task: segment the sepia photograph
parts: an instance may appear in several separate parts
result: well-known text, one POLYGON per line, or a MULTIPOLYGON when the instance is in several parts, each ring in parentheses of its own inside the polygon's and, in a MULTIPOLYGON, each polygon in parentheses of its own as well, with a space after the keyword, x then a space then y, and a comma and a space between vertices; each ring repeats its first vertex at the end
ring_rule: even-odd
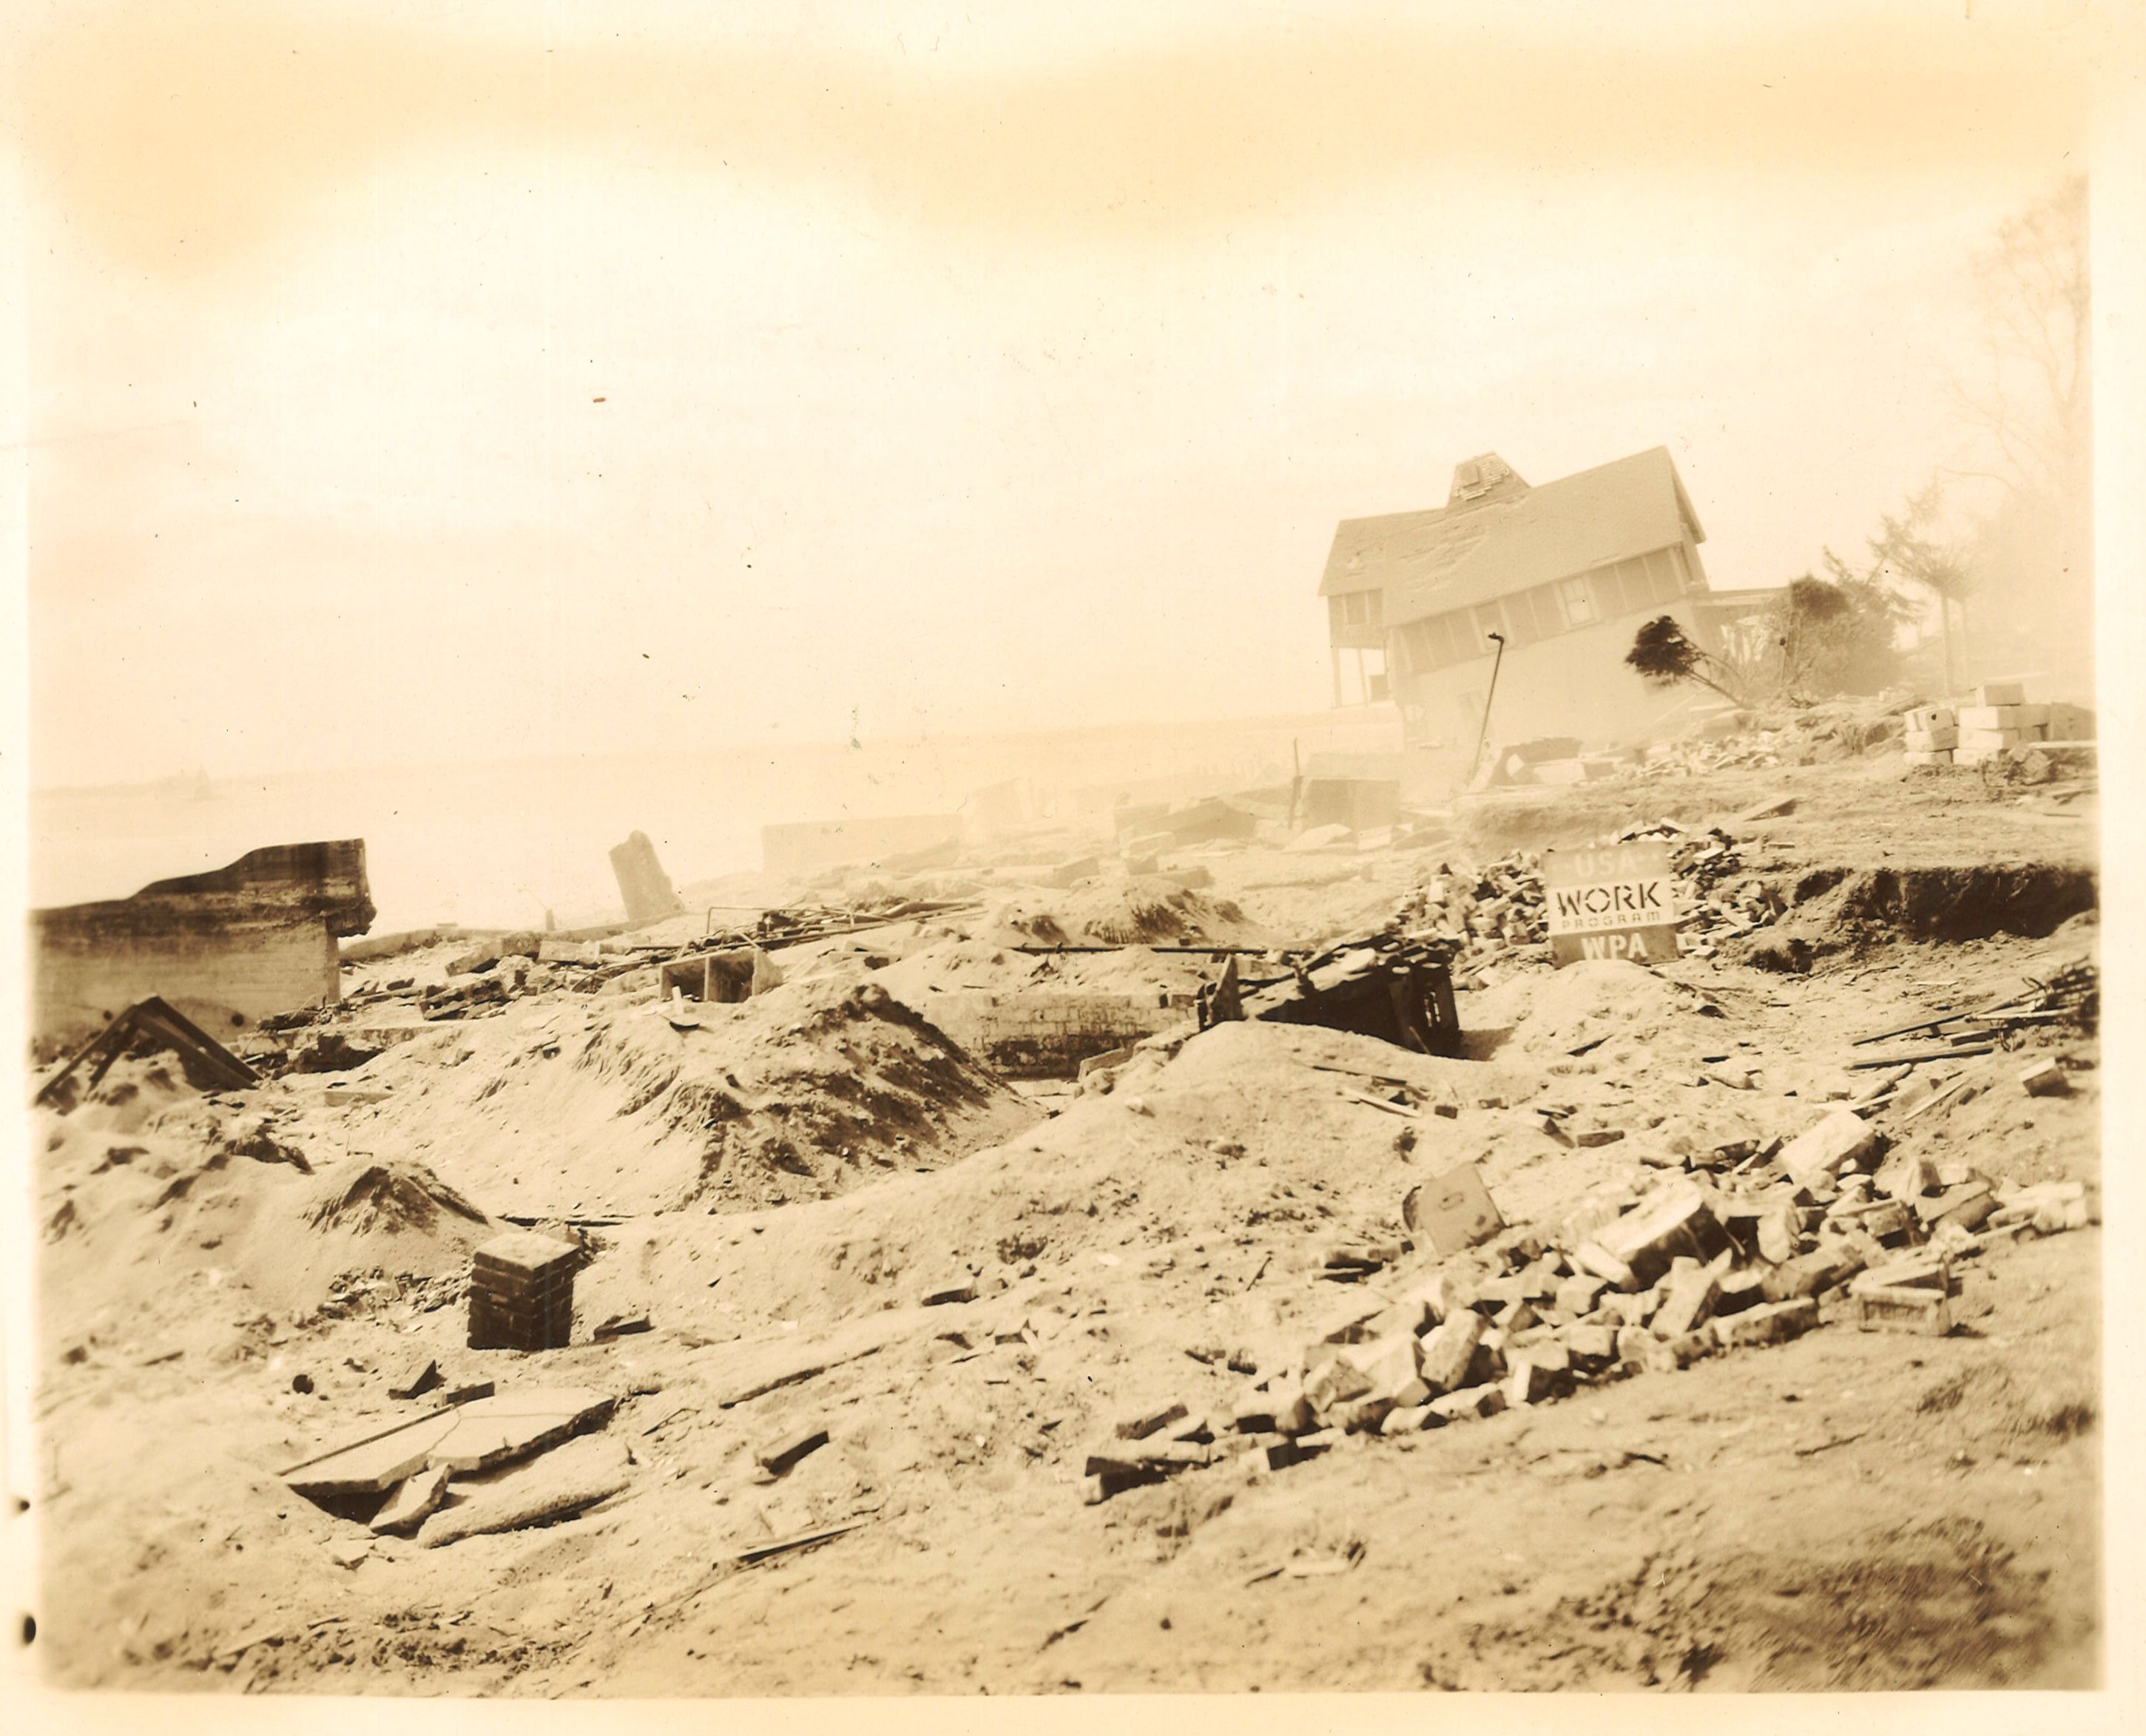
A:
POLYGON ((2102 1127, 2125 1070, 2104 1047, 2102 701, 2109 676, 2110 387, 2098 389, 2109 104, 2129 8, 2022 0, 1582 6, 691 4, 683 0, 36 0, 0 26, 20 153, 12 222, 21 710, 3 744, 20 846, 6 1026, 25 1070, 7 1145, 9 1674, 53 1700, 122 1720, 162 1694, 626 1702, 1153 1695, 2067 1693, 2084 1720, 2121 1671, 2105 1322, 2102 1127))

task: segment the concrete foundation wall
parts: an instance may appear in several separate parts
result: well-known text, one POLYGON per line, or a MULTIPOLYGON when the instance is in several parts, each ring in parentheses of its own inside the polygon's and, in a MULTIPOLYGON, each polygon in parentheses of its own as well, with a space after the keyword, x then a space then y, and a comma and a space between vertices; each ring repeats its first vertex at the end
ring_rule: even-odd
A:
POLYGON ((1190 994, 1159 991, 1143 995, 1052 992, 998 995, 982 992, 931 995, 918 1005, 917 1010, 954 1042, 997 1072, 1012 1078, 1071 1077, 1082 1060, 1130 1045, 1191 1017, 1195 999, 1190 994))
POLYGON ((319 915, 291 915, 252 922, 175 922, 162 909, 143 913, 158 920, 131 923, 110 915, 129 908, 123 903, 33 913, 32 1035, 67 1043, 86 1039, 119 1011, 153 994, 172 1003, 213 1036, 226 1037, 267 1015, 335 1000, 339 995, 339 955, 327 920, 319 915))
POLYGON ((261 848, 222 869, 153 883, 130 898, 32 912, 32 1036, 41 1044, 77 1041, 142 998, 161 996, 219 1039, 269 1015, 335 1001, 341 993, 337 937, 362 933, 373 920, 362 840, 344 840, 261 848))

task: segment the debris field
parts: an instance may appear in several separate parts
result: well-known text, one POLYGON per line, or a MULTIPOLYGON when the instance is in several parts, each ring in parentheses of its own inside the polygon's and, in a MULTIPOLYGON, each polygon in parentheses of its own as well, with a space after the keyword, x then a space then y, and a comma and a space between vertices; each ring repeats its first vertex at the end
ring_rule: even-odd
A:
POLYGON ((252 1034, 236 1056, 167 1008, 37 1071, 42 1644, 56 1682, 84 1687, 635 1695, 1573 1687, 1782 1689, 2089 1685, 2099 1673, 2099 1095, 2091 795, 2050 813, 1979 766, 1903 766, 1899 727, 1851 755, 1796 764, 1789 726, 1557 791, 1495 787, 1383 831, 1295 833, 1254 802, 1232 824, 1019 838, 926 866, 735 885, 671 915, 655 875, 638 927, 592 939, 444 934, 345 962, 343 1000, 252 1034), (1545 850, 1666 845, 1682 956, 1549 960, 1545 850))

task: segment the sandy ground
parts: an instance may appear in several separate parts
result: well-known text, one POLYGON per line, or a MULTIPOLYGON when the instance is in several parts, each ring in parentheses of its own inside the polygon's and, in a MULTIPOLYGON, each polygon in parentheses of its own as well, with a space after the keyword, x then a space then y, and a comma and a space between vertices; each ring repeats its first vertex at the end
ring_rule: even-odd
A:
MULTIPOLYGON (((1397 1439, 1353 1435, 1312 1462, 1269 1471, 1255 1454, 1085 1505, 1083 1460, 1130 1411, 1226 1409, 1368 1290, 1396 1295, 1427 1263, 1409 1252, 1360 1287, 1316 1276, 1325 1249, 1402 1239, 1401 1197, 1429 1175, 1476 1162, 1509 1222, 1539 1220, 1724 1142, 1797 1134, 1852 1090, 1850 1040, 1941 1007, 1984 1005, 2093 931, 1929 944, 1867 935, 1805 976, 1761 973, 1725 956, 1664 965, 1527 966, 1460 1004, 1471 1059, 1443 1061, 1321 1029, 1232 1025, 1133 1063, 1107 1092, 1016 1092, 901 1008, 902 992, 1033 978, 986 911, 789 957, 791 985, 681 1034, 631 998, 546 990, 393 1047, 337 1087, 302 1077, 209 1100, 153 1063, 127 1062, 74 1114, 40 1117, 42 1652, 66 1686, 383 1693, 663 1695, 1215 1689, 2089 1686, 2099 1670, 2099 1230, 1991 1244, 1967 1262, 1950 1336, 1861 1334, 1839 1319, 1794 1342, 1580 1388, 1570 1398, 1397 1439), (279 1469, 412 1410, 387 1388, 428 1356, 454 1379, 596 1387, 620 1400, 594 1449, 631 1458, 625 1492, 566 1523, 426 1548, 331 1515, 285 1486, 279 1469), (590 1219, 573 1346, 536 1356, 465 1349, 459 1276, 507 1215, 590 1219), (828 1444, 772 1477, 756 1452, 814 1426, 828 1444), (741 1564, 760 1543, 850 1520, 856 1527, 811 1549, 741 1564), (1542 1131, 1546 1105, 1620 1139, 1575 1150, 1542 1131), (1405 1080, 1413 1118, 1361 1102, 1371 1076, 1405 1080), (598 1322, 645 1311, 651 1331, 591 1343, 598 1322), (972 1279, 976 1300, 926 1307, 925 1296, 972 1279), (1754 1070, 1749 1090, 1705 1081, 1725 1066, 1754 1070)), ((2090 863, 2091 817, 1902 779, 1880 760, 1586 792, 1601 822, 1724 813, 1791 786, 1799 812, 1759 828, 1784 867, 2090 863)), ((1879 1122, 1900 1146, 2016 1181, 2099 1178, 2097 1045, 2059 1027, 1988 1063, 1989 1089, 1879 1122), (2038 1052, 2064 1058, 2070 1090, 2029 1098, 2012 1076, 2038 1052)), ((1298 856, 1265 848, 1191 852, 1250 932, 1308 942, 1375 926, 1443 853, 1298 856)), ((1457 826, 1454 856, 1528 836, 1520 801, 1457 826)), ((1182 960, 1129 953, 1097 966, 1093 985, 1177 979, 1182 960)))

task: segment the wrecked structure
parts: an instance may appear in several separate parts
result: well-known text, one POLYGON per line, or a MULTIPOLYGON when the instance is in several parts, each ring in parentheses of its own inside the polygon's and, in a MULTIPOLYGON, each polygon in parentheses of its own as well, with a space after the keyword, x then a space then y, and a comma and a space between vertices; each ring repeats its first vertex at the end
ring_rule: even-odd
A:
POLYGON ((1614 740, 1638 735, 1686 701, 1649 688, 1621 661, 1641 621, 1668 614, 1700 646, 1715 646, 1724 617, 1749 612, 1749 597, 1732 602, 1711 594, 1698 551, 1706 536, 1666 447, 1659 447, 1533 487, 1494 452, 1457 465, 1445 506, 1343 521, 1338 525, 1319 591, 1328 601, 1335 705, 1397 703, 1407 745, 1471 744, 1483 726, 1496 665, 1494 731, 1501 740, 1564 734, 1614 740), (1344 687, 1345 652, 1355 680, 1344 687))
POLYGON ((684 912, 684 905, 662 869, 653 845, 646 834, 637 831, 610 851, 610 858, 625 906, 628 923, 637 925, 661 921, 684 912))
POLYGON ((336 1001, 340 995, 337 937, 365 934, 374 917, 362 839, 257 848, 220 870, 157 881, 128 898, 32 912, 32 1039, 54 1045, 76 1042, 138 1001, 158 996, 212 1032, 231 1033, 272 1015, 336 1001))

